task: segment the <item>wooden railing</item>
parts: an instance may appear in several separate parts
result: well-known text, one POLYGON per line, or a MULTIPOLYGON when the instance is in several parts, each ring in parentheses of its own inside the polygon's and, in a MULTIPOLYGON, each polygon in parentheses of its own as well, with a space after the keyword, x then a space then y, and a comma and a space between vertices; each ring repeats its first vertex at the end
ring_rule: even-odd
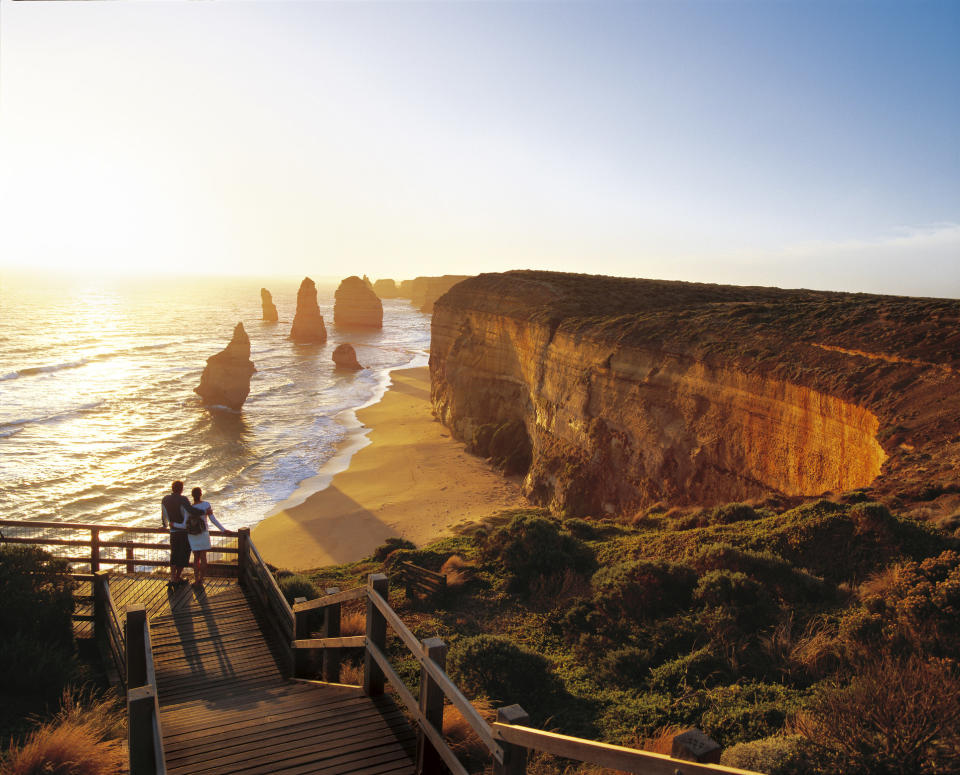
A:
POLYGON ((100 651, 104 667, 109 671, 111 665, 116 672, 119 683, 126 690, 127 686, 126 655, 126 639, 123 625, 111 595, 109 583, 109 571, 98 571, 94 574, 93 585, 93 609, 94 637, 100 651))
POLYGON ((165 775, 166 771, 156 685, 156 681, 150 636, 150 629, 145 607, 139 604, 127 606, 125 623, 128 726, 129 768, 132 775, 165 775))
POLYGON ((413 601, 431 601, 443 596, 447 587, 447 580, 446 575, 432 571, 408 562, 400 562, 397 567, 397 574, 404 585, 407 598, 413 601))
MULTIPOLYGON (((93 576, 103 565, 118 566, 132 574, 139 567, 169 567, 169 557, 162 554, 169 551, 169 530, 161 528, 82 523, 0 519, 0 542, 51 547, 55 556, 72 564, 89 566, 89 573, 73 572, 73 577, 78 580, 93 581, 93 576), (112 537, 116 533, 156 535, 165 539, 154 541, 137 541, 112 537), (15 535, 15 532, 33 532, 30 536, 15 535), (153 556, 143 556, 143 550, 152 552, 153 556), (70 538, 60 537, 66 534, 75 536, 70 538), (89 537, 82 536, 85 532, 89 537)), ((238 555, 239 547, 227 545, 213 545, 209 555, 238 555)), ((229 564, 210 562, 210 574, 229 572, 229 564)), ((210 531, 211 538, 237 538, 239 533, 231 531, 210 531)))
POLYGON ((387 682, 408 710, 418 730, 417 773, 424 775, 439 775, 446 769, 453 775, 468 775, 467 770, 447 744, 442 733, 445 700, 456 707, 487 749, 496 775, 524 775, 528 750, 535 750, 640 775, 757 775, 742 770, 662 755, 529 728, 527 714, 518 705, 499 709, 496 724, 488 724, 445 672, 447 646, 440 638, 418 640, 388 603, 388 577, 382 574, 369 575, 367 586, 344 591, 329 588, 323 597, 307 601, 299 598, 293 607, 295 637, 293 643, 295 677, 318 672, 326 682, 338 682, 340 649, 352 647, 364 649, 363 690, 369 696, 381 695, 387 682), (386 656, 386 638, 388 625, 420 664, 419 698, 404 684, 386 656), (353 600, 366 600, 366 634, 362 636, 339 637, 340 604, 353 600), (324 614, 322 638, 309 638, 309 617, 322 610, 324 614), (318 664, 316 654, 323 651, 322 670, 314 670, 318 664))
MULTIPOLYGON (((250 592, 268 615, 268 619, 277 631, 282 643, 291 643, 295 636, 294 614, 271 571, 264 561, 250 538, 248 528, 242 528, 238 533, 238 580, 245 589, 250 592)), ((293 657, 292 649, 287 655, 289 659, 288 669, 292 669, 293 657)))

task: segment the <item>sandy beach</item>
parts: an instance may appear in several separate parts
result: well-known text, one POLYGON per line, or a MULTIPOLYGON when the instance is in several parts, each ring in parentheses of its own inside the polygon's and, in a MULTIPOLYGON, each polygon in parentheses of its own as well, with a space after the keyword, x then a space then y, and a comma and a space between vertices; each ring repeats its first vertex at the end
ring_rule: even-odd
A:
POLYGON ((348 469, 335 475, 327 488, 308 497, 302 504, 278 511, 252 529, 253 540, 266 561, 282 568, 302 570, 363 559, 389 537, 403 537, 419 546, 440 536, 459 523, 480 519, 501 509, 526 505, 517 485, 493 471, 485 461, 470 455, 431 414, 429 372, 426 367, 392 371, 392 385, 380 402, 356 413, 361 422, 370 429, 370 444, 353 455, 348 469))

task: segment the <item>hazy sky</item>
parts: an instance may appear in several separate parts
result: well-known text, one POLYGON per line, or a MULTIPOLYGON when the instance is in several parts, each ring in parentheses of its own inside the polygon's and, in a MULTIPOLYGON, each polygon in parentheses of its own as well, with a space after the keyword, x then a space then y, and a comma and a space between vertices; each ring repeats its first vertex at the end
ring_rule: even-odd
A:
POLYGON ((535 268, 608 274, 960 297, 960 2, 790 1, 351 3, 268 0, 192 2, 0 2, 0 266, 323 276, 365 273, 374 278, 535 268))

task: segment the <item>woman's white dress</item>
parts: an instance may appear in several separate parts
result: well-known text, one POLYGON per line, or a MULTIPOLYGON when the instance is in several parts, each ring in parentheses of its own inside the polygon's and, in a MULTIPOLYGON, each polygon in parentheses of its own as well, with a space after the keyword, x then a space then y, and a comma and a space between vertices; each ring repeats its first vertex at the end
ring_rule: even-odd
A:
POLYGON ((193 505, 205 511, 203 518, 204 528, 202 532, 198 534, 192 534, 188 533, 189 544, 192 551, 202 551, 211 549, 211 544, 209 532, 208 518, 219 530, 226 530, 212 514, 205 513, 213 507, 208 502, 202 501, 193 505))

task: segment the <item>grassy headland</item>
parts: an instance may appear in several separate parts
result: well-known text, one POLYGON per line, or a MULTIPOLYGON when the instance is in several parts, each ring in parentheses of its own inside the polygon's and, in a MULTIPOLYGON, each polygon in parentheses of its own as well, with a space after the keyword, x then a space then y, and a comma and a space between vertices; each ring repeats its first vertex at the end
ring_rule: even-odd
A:
MULTIPOLYGON (((307 574, 317 589, 362 585, 368 573, 389 570, 401 559, 450 574, 447 597, 426 605, 404 599, 402 589, 393 589, 391 599, 419 638, 442 636, 450 645, 449 671, 470 698, 489 699, 495 706, 521 703, 537 726, 628 745, 649 745, 672 727, 699 726, 724 746, 728 763, 771 772, 937 772, 960 766, 960 684, 955 671, 960 652, 960 541, 949 533, 892 515, 882 504, 818 501, 779 511, 737 503, 701 511, 651 511, 628 524, 609 520, 557 519, 540 510, 504 511, 461 533, 418 548, 386 546, 364 562, 321 569, 307 574)), ((397 647, 405 678, 416 686, 417 664, 397 647)))

